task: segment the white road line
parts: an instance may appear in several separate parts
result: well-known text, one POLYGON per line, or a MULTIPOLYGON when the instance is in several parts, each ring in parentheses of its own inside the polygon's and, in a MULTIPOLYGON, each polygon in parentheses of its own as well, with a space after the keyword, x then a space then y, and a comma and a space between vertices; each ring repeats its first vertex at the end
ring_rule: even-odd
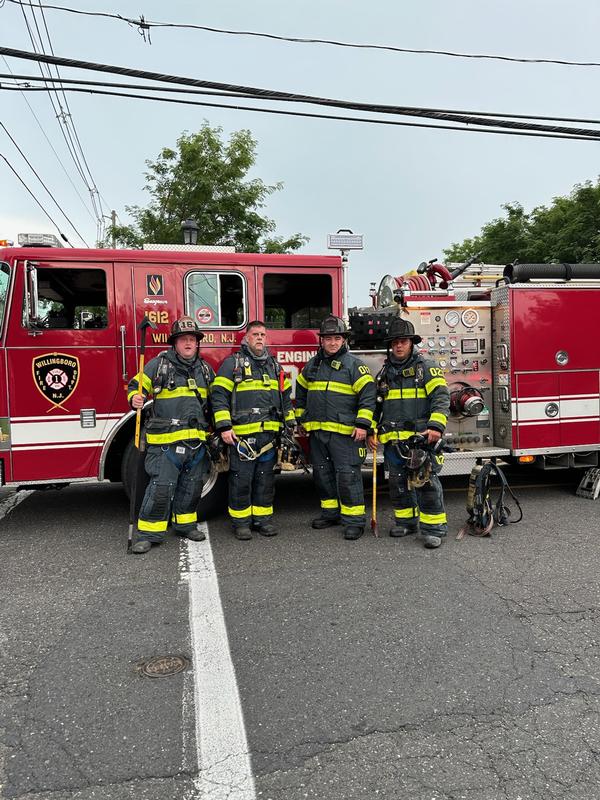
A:
POLYGON ((35 490, 22 490, 10 495, 7 499, 0 503, 0 520, 7 515, 23 501, 29 497, 33 492, 35 490))
POLYGON ((206 523, 199 524, 206 534, 206 541, 199 543, 185 541, 187 548, 187 581, 189 585, 189 612, 194 674, 195 726, 198 772, 194 788, 193 800, 256 800, 256 793, 238 688, 230 650, 208 530, 206 523))

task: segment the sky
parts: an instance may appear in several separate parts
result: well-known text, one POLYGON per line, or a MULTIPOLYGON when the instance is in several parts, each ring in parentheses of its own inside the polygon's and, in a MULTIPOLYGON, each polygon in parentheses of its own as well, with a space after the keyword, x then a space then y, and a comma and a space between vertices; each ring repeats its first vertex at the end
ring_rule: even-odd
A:
MULTIPOLYGON (((197 108, 69 93, 69 104, 85 156, 108 213, 115 208, 122 223, 130 221, 125 206, 147 204, 144 182, 145 159, 154 159, 163 147, 172 146, 183 131, 196 132, 205 120, 229 133, 248 128, 258 142, 257 161, 251 174, 270 184, 283 181, 284 189, 270 197, 265 213, 276 221, 279 236, 301 232, 311 238, 302 253, 326 253, 326 235, 344 227, 364 235, 364 251, 350 254, 349 305, 367 305, 369 284, 387 274, 400 275, 432 257, 443 258, 443 248, 477 234, 485 223, 501 215, 503 203, 518 201, 528 210, 569 192, 575 184, 599 175, 600 143, 542 139, 273 116, 236 110, 197 108)), ((121 21, 86 17, 49 9, 44 12, 55 55, 203 79, 364 102, 518 114, 598 118, 600 68, 513 63, 302 44, 206 32, 162 28, 152 30, 150 46, 134 28, 121 21)), ((191 0, 41 0, 54 5, 163 21, 350 42, 533 58, 599 61, 600 4, 582 0, 502 0, 461 0, 451 4, 437 0, 410 3, 399 0, 305 0, 292 4, 274 0, 221 0, 209 4, 191 0)), ((39 93, 26 95, 43 131, 20 93, 1 91, 1 120, 80 232, 93 244, 96 229, 86 189, 71 161, 47 95, 39 93)), ((56 232, 5 163, 0 159, 0 238, 14 238, 21 231, 56 232)), ((0 150, 74 243, 78 241, 0 126, 0 150)), ((30 51, 32 47, 19 5, 0 0, 0 45, 30 51)), ((35 63, 9 58, 10 69, 17 74, 40 74, 35 63)), ((62 69, 63 77, 96 78, 91 73, 62 69)), ((0 57, 0 72, 9 72, 0 57)))

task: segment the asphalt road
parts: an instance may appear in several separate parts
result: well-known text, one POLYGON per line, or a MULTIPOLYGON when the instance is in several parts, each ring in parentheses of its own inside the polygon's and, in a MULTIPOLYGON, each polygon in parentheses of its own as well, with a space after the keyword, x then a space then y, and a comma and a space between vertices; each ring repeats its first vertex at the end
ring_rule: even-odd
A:
MULTIPOLYGON (((465 518, 465 477, 444 479, 451 535, 439 551, 425 551, 415 539, 393 540, 386 535, 389 503, 380 492, 381 537, 344 542, 339 528, 313 532, 308 525, 318 506, 310 480, 298 475, 279 479, 277 500, 279 537, 234 541, 224 518, 209 521, 210 539, 243 714, 257 798, 276 800, 366 800, 372 798, 423 800, 593 800, 600 795, 600 581, 598 574, 598 503, 574 497, 576 478, 538 472, 515 479, 526 517, 520 524, 497 529, 492 539, 453 538, 465 518)), ((31 494, 0 521, 0 797, 24 800, 158 800, 235 797, 234 786, 198 793, 189 595, 185 572, 187 543, 171 540, 142 558, 125 555, 128 506, 119 486, 95 485, 31 494), (191 668, 171 677, 149 679, 139 672, 143 661, 165 653, 189 657, 191 668)), ((1 491, 0 508, 11 494, 1 491)))

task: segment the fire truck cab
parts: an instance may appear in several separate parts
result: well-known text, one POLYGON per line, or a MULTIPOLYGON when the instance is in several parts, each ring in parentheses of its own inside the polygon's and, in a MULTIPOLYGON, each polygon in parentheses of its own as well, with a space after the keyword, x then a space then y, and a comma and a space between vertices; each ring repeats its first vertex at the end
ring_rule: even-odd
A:
MULTIPOLYGON (((319 323, 328 313, 342 315, 343 267, 341 256, 238 254, 183 246, 167 250, 87 250, 41 247, 9 247, 0 249, 0 485, 37 488, 91 480, 128 482, 135 417, 127 402, 125 387, 138 370, 139 323, 145 315, 156 325, 147 339, 146 361, 165 349, 172 322, 186 313, 194 317, 206 334, 201 346, 202 355, 215 369, 239 344, 248 321, 262 318, 270 329, 269 348, 292 379, 317 349, 319 323)), ((205 485, 204 513, 217 502, 216 472, 205 485)))

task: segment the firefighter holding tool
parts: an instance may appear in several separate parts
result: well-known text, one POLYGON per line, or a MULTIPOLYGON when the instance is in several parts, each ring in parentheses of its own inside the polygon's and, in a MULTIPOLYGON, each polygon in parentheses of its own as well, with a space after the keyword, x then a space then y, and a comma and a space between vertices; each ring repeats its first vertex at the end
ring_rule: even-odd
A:
POLYGON ((372 426, 376 400, 374 380, 367 366, 348 352, 347 341, 349 332, 343 320, 335 316, 328 316, 322 322, 319 333, 320 349, 304 368, 298 378, 296 388, 296 414, 298 422, 309 435, 310 452, 315 483, 320 496, 321 514, 312 521, 312 528, 319 529, 344 524, 344 539, 355 540, 362 536, 366 521, 364 495, 361 468, 366 456, 367 432, 372 426))
POLYGON ((212 388, 212 399, 215 427, 229 450, 229 504, 228 511, 235 537, 239 540, 251 540, 253 530, 264 536, 274 536, 278 531, 273 523, 274 475, 279 434, 284 427, 293 435, 295 420, 291 400, 291 382, 281 374, 281 367, 267 348, 267 329, 262 321, 256 320, 249 323, 239 351, 226 358, 220 366, 212 388))
MULTIPOLYGON (((384 365, 376 378, 378 403, 376 417, 378 439, 384 446, 384 455, 389 475, 390 497, 394 511, 395 523, 388 533, 393 537, 401 537, 419 532, 425 548, 438 548, 447 534, 447 524, 442 487, 438 475, 443 465, 442 442, 450 406, 449 392, 443 372, 434 362, 419 355, 414 348, 421 340, 410 321, 398 317, 392 321, 386 342, 388 351, 384 365)), ((374 448, 373 437, 369 435, 369 447, 374 448)))
POLYGON ((145 431, 147 446, 145 469, 150 478, 140 510, 137 525, 137 540, 131 549, 134 554, 147 553, 153 544, 161 544, 170 524, 175 533, 193 541, 202 541, 206 535, 197 528, 197 506, 201 496, 207 464, 206 440, 210 422, 209 401, 209 388, 214 378, 214 370, 199 356, 199 345, 204 335, 191 317, 184 316, 173 323, 168 341, 172 348, 161 353, 147 364, 143 371, 140 395, 137 374, 128 386, 128 399, 134 409, 140 409, 150 395, 154 398, 152 415, 146 420, 145 431))

